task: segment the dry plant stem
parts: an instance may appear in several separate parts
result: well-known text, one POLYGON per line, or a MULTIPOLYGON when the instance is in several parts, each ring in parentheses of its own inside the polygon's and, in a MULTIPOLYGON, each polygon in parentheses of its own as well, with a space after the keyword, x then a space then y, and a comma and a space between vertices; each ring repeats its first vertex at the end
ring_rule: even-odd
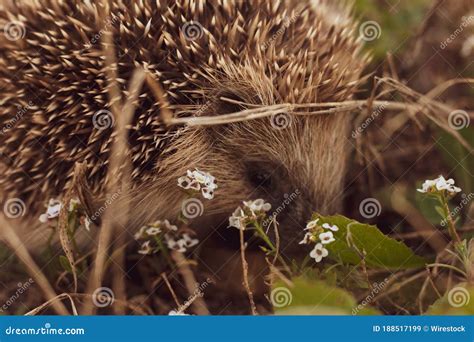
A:
MULTIPOLYGON (((77 315, 77 310, 75 309, 74 302, 72 302, 73 298, 82 299, 90 299, 93 297, 89 294, 75 293, 71 293, 69 294, 63 293, 59 295, 44 303, 32 310, 24 315, 35 315, 39 313, 50 306, 54 305, 54 301, 60 301, 67 298, 70 299, 74 314, 77 315)), ((137 314, 143 315, 152 314, 152 311, 147 312, 137 305, 115 299, 114 302, 120 302, 120 304, 127 307, 137 314)))
POLYGON ((74 177, 73 175, 72 183, 66 193, 63 200, 63 204, 61 207, 58 222, 60 242, 63 250, 70 264, 73 277, 74 287, 74 292, 77 292, 78 281, 77 278, 76 262, 75 261, 73 249, 69 238, 68 231, 69 221, 68 223, 69 209, 69 204, 73 195, 74 190, 77 182, 78 176, 81 170, 81 165, 76 163, 74 170, 74 177))
POLYGON ((165 123, 166 124, 172 120, 173 115, 169 108, 169 103, 166 98, 166 94, 159 83, 154 77, 151 73, 147 73, 146 78, 147 85, 149 86, 155 97, 157 101, 161 104, 160 111, 160 115, 165 123))
MULTIPOLYGON (((111 154, 109 159, 107 193, 112 194, 119 192, 128 193, 128 189, 130 182, 130 161, 126 158, 128 149, 127 126, 131 121, 141 87, 145 78, 143 70, 137 68, 133 74, 130 82, 129 91, 130 95, 126 103, 122 106, 120 89, 117 82, 117 64, 112 33, 108 30, 104 30, 103 41, 103 51, 105 55, 108 89, 112 111, 117 123, 115 129, 116 137, 111 149, 111 154), (120 188, 119 181, 114 181, 114 175, 119 173, 119 168, 123 169, 122 183, 120 188)), ((116 229, 119 239, 123 232, 117 229, 122 227, 126 224, 128 213, 127 203, 123 203, 126 207, 120 209, 120 213, 117 212, 116 205, 114 201, 105 211, 100 234, 96 257, 90 280, 88 285, 87 292, 91 293, 101 285, 104 274, 108 250, 111 238, 116 229)), ((96 309, 91 302, 86 302, 84 306, 84 314, 94 314, 96 309)), ((103 0, 103 5, 105 10, 101 17, 104 21, 110 10, 107 0, 103 0)), ((123 253, 118 258, 119 264, 123 265, 124 257, 123 253)), ((116 285, 119 280, 116 277, 116 285)), ((123 284, 118 287, 126 286, 123 284)), ((125 282, 122 278, 121 282, 125 282)))
MULTIPOLYGON (((196 280, 192 271, 189 266, 189 263, 186 259, 182 253, 175 251, 171 251, 171 256, 177 266, 180 273, 184 280, 187 289, 189 294, 193 297, 195 290, 200 286, 196 280)), ((193 308, 197 315, 209 315, 210 313, 207 306, 202 298, 197 296, 193 302, 193 308)))
POLYGON ((428 222, 424 217, 406 198, 406 185, 400 185, 395 187, 391 197, 391 202, 393 209, 405 218, 415 230, 422 234, 428 244, 438 253, 445 249, 447 245, 445 238, 442 233, 438 231, 435 227, 428 222))
POLYGON ((451 237, 455 243, 456 244, 460 244, 461 240, 456 230, 455 226, 448 203, 448 201, 443 197, 443 205, 447 216, 446 219, 448 222, 448 229, 451 236, 451 237))
POLYGON ((394 284, 394 285, 384 292, 374 298, 373 301, 377 301, 385 297, 394 292, 398 291, 404 286, 421 277, 426 275, 426 271, 424 270, 410 277, 399 283, 394 284))
POLYGON ((244 232, 244 228, 243 230, 242 227, 239 229, 240 237, 240 246, 241 256, 243 275, 243 284, 249 298, 250 306, 252 314, 253 315, 257 315, 256 305, 255 304, 253 294, 251 290, 249 281, 248 276, 248 264, 245 257, 245 253, 244 232))
POLYGON ((182 307, 181 306, 181 305, 174 290, 173 289, 167 277, 166 273, 163 272, 161 275, 165 283, 170 291, 171 294, 178 308, 182 307))
MULTIPOLYGON (((125 260, 125 255, 126 243, 124 240, 125 235, 120 232, 118 237, 116 241, 115 240, 115 245, 121 246, 121 247, 116 248, 112 256, 112 260, 115 261, 111 263, 112 269, 112 286, 115 298, 125 300, 127 299, 126 287, 124 274, 125 260)), ((126 307, 119 302, 114 302, 113 309, 115 315, 126 315, 126 307)))
POLYGON ((75 304, 70 294, 64 293, 62 293, 44 303, 32 310, 26 313, 25 316, 36 315, 40 313, 43 310, 52 305, 54 305, 54 302, 58 302, 58 300, 61 304, 61 300, 66 299, 66 298, 70 300, 71 305, 74 317, 75 316, 79 315, 78 314, 75 304))
MULTIPOLYGON (((29 273, 42 290, 47 300, 51 300, 57 297, 57 295, 46 277, 30 255, 28 251, 21 241, 12 227, 5 219, 3 215, 0 215, 0 235, 15 252, 15 253, 25 265, 29 273)), ((52 304, 53 309, 60 315, 68 315, 70 314, 62 302, 53 301, 52 304)))

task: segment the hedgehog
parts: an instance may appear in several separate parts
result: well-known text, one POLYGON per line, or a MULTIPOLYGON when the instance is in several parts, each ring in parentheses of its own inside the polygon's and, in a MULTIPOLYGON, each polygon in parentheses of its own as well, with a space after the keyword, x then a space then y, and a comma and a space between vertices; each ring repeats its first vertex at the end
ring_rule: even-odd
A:
MULTIPOLYGON (((0 89, 0 138, 1 166, 0 185, 3 203, 10 199, 20 199, 25 203, 27 216, 38 217, 48 199, 60 197, 70 185, 76 162, 85 164, 87 181, 96 198, 104 200, 108 161, 114 138, 111 102, 108 96, 106 68, 115 67, 123 96, 127 97, 127 84, 135 68, 140 67, 155 76, 162 86, 174 117, 214 116, 237 112, 255 106, 266 106, 283 103, 300 104, 344 101, 352 98, 363 80, 363 70, 369 58, 362 53, 363 43, 357 36, 350 3, 326 0, 298 1, 167 0, 109 1, 109 16, 102 20, 102 3, 90 1, 45 0, 4 4, 0 11, 0 89), (117 56, 117 66, 107 66, 100 41, 105 31, 112 32, 117 56)), ((281 128, 272 117, 213 126, 166 126, 162 116, 163 106, 146 84, 141 90, 132 122, 127 128, 132 184, 130 191, 118 197, 130 206, 127 229, 132 237, 134 231, 145 223, 164 218, 175 219, 180 212, 185 195, 177 188, 177 178, 196 168, 214 175, 218 186, 213 200, 204 201, 204 213, 189 224, 199 233, 227 228, 229 216, 243 200, 263 198, 276 210, 292 193, 291 203, 278 212, 279 231, 282 253, 298 253, 304 227, 312 212, 333 213, 341 209, 345 171, 350 148, 346 139, 350 123, 348 113, 311 116, 285 114, 286 124, 281 128)))

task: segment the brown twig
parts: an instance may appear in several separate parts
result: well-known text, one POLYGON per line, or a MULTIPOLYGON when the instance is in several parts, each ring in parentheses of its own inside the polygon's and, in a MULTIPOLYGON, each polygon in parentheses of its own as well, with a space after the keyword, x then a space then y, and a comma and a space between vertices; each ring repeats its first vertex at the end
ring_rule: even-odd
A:
MULTIPOLYGON (((193 297, 195 290, 200 286, 196 280, 192 271, 189 266, 188 262, 182 253, 175 251, 171 251, 171 257, 175 262, 180 273, 184 280, 187 289, 189 294, 193 297)), ((197 296, 192 302, 194 311, 199 315, 209 315, 210 313, 204 301, 201 297, 197 296)))
POLYGON ((248 275, 248 264, 245 257, 245 250, 244 233, 244 229, 240 228, 242 229, 239 229, 240 235, 240 248, 242 265, 243 275, 243 284, 248 296, 250 304, 252 315, 256 315, 258 314, 254 300, 253 293, 251 290, 248 275))

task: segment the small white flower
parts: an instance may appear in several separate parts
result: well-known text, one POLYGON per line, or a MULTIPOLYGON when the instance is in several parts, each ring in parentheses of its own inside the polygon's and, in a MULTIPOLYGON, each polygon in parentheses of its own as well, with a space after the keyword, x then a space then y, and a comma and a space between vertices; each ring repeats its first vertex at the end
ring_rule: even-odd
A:
POLYGON ((245 229, 245 228, 242 221, 247 218, 247 217, 241 207, 238 207, 234 212, 230 218, 229 216, 229 227, 234 227, 240 229, 245 229))
POLYGON ((451 178, 447 180, 441 175, 439 177, 433 180, 425 180, 425 181, 422 185, 422 189, 417 189, 417 191, 423 193, 427 193, 435 191, 443 191, 445 190, 450 193, 454 194, 462 191, 459 187, 454 186, 455 181, 451 178))
POLYGON ((164 220, 162 221, 155 221, 157 222, 152 225, 156 226, 155 225, 157 226, 161 224, 162 224, 164 228, 165 228, 169 231, 177 231, 178 229, 176 225, 172 225, 168 220, 164 220))
POLYGON ((214 198, 214 192, 217 188, 217 184, 215 182, 215 178, 209 173, 201 171, 197 167, 194 171, 188 170, 185 176, 178 178, 178 186, 179 186, 185 189, 190 189, 198 191, 201 191, 203 197, 209 200, 214 198))
POLYGON ((322 244, 328 244, 334 241, 335 241, 335 239, 332 232, 326 232, 319 234, 319 239, 320 239, 322 244))
POLYGON ((55 199, 50 199, 48 205, 46 212, 42 214, 39 218, 40 222, 45 223, 50 219, 52 219, 58 217, 60 212, 61 208, 62 205, 60 201, 55 199))
POLYGON ((425 193, 429 192, 432 187, 436 184, 436 181, 432 180, 424 180, 426 181, 422 184, 422 188, 421 189, 417 189, 418 192, 425 193))
POLYGON ((186 176, 183 176, 178 178, 178 186, 179 186, 185 189, 190 189, 192 185, 192 179, 186 176))
POLYGON ((326 248, 325 249, 321 243, 317 243, 314 248, 310 253, 310 257, 315 259, 316 262, 320 262, 322 259, 328 255, 328 251, 326 248))
POLYGON ((186 250, 185 241, 181 239, 177 240, 168 234, 165 234, 165 238, 167 246, 170 249, 175 250, 182 253, 186 252, 186 250))
POLYGON ((189 248, 194 246, 198 244, 199 242, 199 240, 198 239, 194 239, 189 236, 189 234, 183 232, 181 241, 182 240, 185 246, 185 247, 189 248))
POLYGON ((138 232, 134 234, 135 241, 136 240, 138 240, 144 237, 145 236, 145 232, 148 227, 146 226, 142 226, 138 232))
POLYGON ((161 231, 162 230, 158 227, 153 227, 153 226, 146 229, 146 233, 151 236, 153 236, 159 234, 161 231))
POLYGON ((335 232, 339 230, 339 227, 335 225, 331 225, 327 223, 324 223, 322 226, 323 228, 328 229, 335 232))
POLYGON ((153 249, 150 245, 150 241, 145 241, 141 246, 141 247, 137 253, 145 255, 152 254, 153 250, 153 249))
POLYGON ((303 239, 303 240, 300 241, 299 244, 307 244, 311 241, 312 235, 311 233, 306 233, 303 239))
POLYGON ((260 211, 268 212, 271 208, 271 205, 263 200, 264 199, 257 199, 253 201, 244 201, 243 204, 251 210, 253 214, 254 213, 260 211))
POLYGON ((314 226, 315 228, 317 224, 319 220, 320 219, 316 219, 314 220, 313 220, 307 223, 305 230, 309 230, 314 228, 314 226))
POLYGON ((205 199, 209 199, 210 200, 214 198, 214 189, 213 189, 209 187, 203 187, 201 190, 202 195, 205 199))

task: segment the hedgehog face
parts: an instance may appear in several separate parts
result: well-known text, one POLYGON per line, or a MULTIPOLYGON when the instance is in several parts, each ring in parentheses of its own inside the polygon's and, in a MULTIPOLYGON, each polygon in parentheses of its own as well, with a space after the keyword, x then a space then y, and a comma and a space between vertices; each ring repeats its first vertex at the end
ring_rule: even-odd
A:
MULTIPOLYGON (((340 207, 346 152, 344 133, 347 127, 347 121, 340 114, 323 117, 302 117, 288 116, 288 127, 276 127, 270 118, 205 129, 206 151, 204 156, 197 167, 215 176, 219 187, 213 200, 206 202, 203 217, 195 222, 194 228, 199 231, 204 226, 228 230, 228 218, 237 207, 242 205, 242 201, 253 200, 261 198, 272 205, 271 215, 275 215, 278 222, 282 254, 292 258, 305 251, 298 243, 303 237, 306 224, 314 211, 325 214, 332 213, 340 207)), ((273 227, 268 230, 270 237, 274 239, 273 227)))

